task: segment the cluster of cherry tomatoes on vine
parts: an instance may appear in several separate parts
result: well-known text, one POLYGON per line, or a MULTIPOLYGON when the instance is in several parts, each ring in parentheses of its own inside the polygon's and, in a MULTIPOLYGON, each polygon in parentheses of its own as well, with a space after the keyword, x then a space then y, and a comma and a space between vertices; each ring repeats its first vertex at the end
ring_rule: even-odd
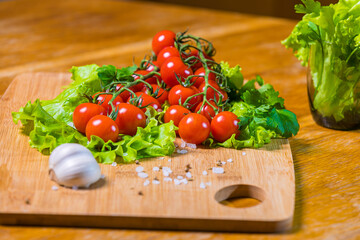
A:
POLYGON ((154 37, 152 43, 153 56, 142 61, 139 68, 134 73, 132 81, 115 81, 110 88, 102 92, 94 94, 91 98, 92 102, 80 104, 73 113, 73 119, 74 125, 78 131, 85 134, 89 140, 92 135, 98 136, 106 142, 110 140, 114 142, 118 141, 119 134, 135 135, 138 127, 146 127, 146 107, 151 106, 158 111, 163 111, 162 106, 168 106, 162 121, 166 123, 171 121, 179 128, 177 134, 187 143, 199 144, 206 140, 210 135, 219 142, 223 142, 234 134, 239 135, 238 118, 234 113, 224 110, 229 99, 226 91, 227 87, 227 80, 221 72, 221 66, 213 60, 215 51, 211 43, 202 38, 190 35, 185 32, 176 34, 171 31, 165 30, 157 33, 154 37))

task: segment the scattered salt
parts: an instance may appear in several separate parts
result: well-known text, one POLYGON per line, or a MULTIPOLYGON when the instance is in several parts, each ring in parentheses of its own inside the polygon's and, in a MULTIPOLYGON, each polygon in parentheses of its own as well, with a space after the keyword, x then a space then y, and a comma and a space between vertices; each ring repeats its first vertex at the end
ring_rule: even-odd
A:
POLYGON ((246 154, 246 152, 242 152, 242 155, 245 156, 246 154))
POLYGON ((170 159, 169 157, 168 162, 171 162, 171 158, 170 159))
POLYGON ((143 185, 145 186, 148 186, 150 183, 151 182, 147 179, 147 181, 146 179, 143 185))
POLYGON ((159 171, 160 170, 159 167, 155 167, 154 166, 153 171, 159 171))
POLYGON ((172 170, 168 167, 164 167, 162 168, 163 172, 165 171, 171 173, 172 173, 172 170))
POLYGON ((173 179, 169 177, 165 177, 163 180, 166 182, 171 182, 172 180, 173 179))
POLYGON ((221 162, 223 166, 224 165, 227 163, 224 161, 221 162))
POLYGON ((193 175, 189 172, 186 172, 186 176, 187 178, 191 178, 192 176, 193 175))
POLYGON ((208 174, 207 171, 204 170, 202 173, 203 175, 207 175, 208 174))
POLYGON ((213 173, 219 174, 223 174, 224 173, 224 169, 221 167, 213 167, 212 169, 213 173))
POLYGON ((116 164, 118 163, 114 162, 110 165, 113 166, 114 166, 114 167, 118 165, 116 164))
POLYGON ((152 183, 157 185, 160 184, 160 181, 155 179, 152 181, 152 183))
POLYGON ((147 178, 148 176, 148 174, 144 172, 138 172, 138 176, 141 178, 147 178))
POLYGON ((206 186, 202 181, 200 184, 200 188, 205 189, 206 187, 206 186))
POLYGON ((56 186, 52 186, 52 190, 55 191, 57 191, 59 188, 56 186))
POLYGON ((206 184, 207 186, 211 186, 211 182, 207 182, 206 184))
POLYGON ((174 180, 174 184, 176 185, 180 185, 181 182, 179 181, 181 180, 175 179, 174 180))
POLYGON ((197 147, 197 145, 196 144, 188 143, 187 142, 187 147, 194 149, 198 148, 197 147))
POLYGON ((169 172, 165 171, 163 171, 163 175, 166 177, 167 177, 171 174, 169 172))
POLYGON ((227 160, 227 162, 232 163, 233 162, 232 158, 231 158, 227 160))
POLYGON ((144 171, 144 167, 143 166, 140 166, 136 167, 136 172, 138 172, 139 173, 144 171))
POLYGON ((177 179, 181 179, 179 180, 183 179, 183 176, 177 176, 177 179))
POLYGON ((164 157, 160 157, 157 159, 162 160, 164 159, 164 157))
POLYGON ((181 138, 181 143, 180 147, 183 148, 186 146, 186 142, 182 139, 181 138))
POLYGON ((186 179, 182 179, 181 178, 180 183, 186 184, 184 185, 188 184, 188 180, 186 179))

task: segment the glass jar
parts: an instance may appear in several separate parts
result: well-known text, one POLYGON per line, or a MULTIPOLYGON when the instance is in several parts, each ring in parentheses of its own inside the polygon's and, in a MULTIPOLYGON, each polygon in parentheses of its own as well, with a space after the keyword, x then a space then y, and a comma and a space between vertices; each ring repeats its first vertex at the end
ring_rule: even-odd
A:
MULTIPOLYGON (((347 80, 340 80, 344 81, 344 85, 338 85, 342 87, 340 88, 345 88, 349 86, 348 93, 343 95, 344 99, 351 99, 350 104, 344 105, 345 107, 336 105, 337 100, 330 100, 335 98, 332 96, 328 96, 329 100, 328 104, 322 106, 328 110, 332 108, 337 109, 337 108, 342 109, 341 118, 336 114, 341 111, 334 111, 333 115, 329 114, 325 116, 324 112, 330 112, 328 111, 323 111, 324 109, 314 106, 314 99, 316 98, 316 94, 326 94, 323 92, 319 92, 314 85, 314 80, 312 76, 311 67, 310 61, 314 61, 315 60, 310 58, 309 63, 307 74, 307 82, 309 103, 312 116, 315 122, 319 125, 327 128, 339 130, 352 130, 360 128, 360 82, 358 79, 350 84, 347 80)), ((338 90, 343 92, 343 89, 338 90)))

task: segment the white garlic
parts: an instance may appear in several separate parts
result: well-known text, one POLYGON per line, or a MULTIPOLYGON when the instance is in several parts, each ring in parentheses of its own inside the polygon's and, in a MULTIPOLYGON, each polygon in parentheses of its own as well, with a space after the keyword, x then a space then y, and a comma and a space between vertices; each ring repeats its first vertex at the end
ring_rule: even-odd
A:
POLYGON ((85 147, 79 144, 73 143, 67 143, 61 145, 54 149, 50 156, 49 161, 49 170, 50 178, 60 184, 69 187, 88 187, 92 184, 99 180, 101 176, 101 170, 99 165, 95 159, 90 151, 85 147))

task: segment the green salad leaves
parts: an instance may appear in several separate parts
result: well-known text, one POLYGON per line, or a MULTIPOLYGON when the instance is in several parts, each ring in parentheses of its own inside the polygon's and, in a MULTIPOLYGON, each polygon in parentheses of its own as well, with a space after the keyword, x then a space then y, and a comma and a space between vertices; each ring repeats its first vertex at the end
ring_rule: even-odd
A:
MULTIPOLYGON (((52 100, 29 102, 17 112, 12 113, 14 122, 22 121, 23 133, 30 136, 30 145, 46 155, 62 143, 78 143, 87 147, 94 155, 97 160, 102 163, 123 162, 131 162, 137 159, 160 156, 171 155, 175 149, 174 140, 175 142, 177 128, 172 121, 168 123, 163 123, 164 113, 169 106, 167 102, 162 106, 164 112, 158 112, 149 106, 145 114, 147 118, 147 124, 145 128, 138 127, 136 136, 121 135, 121 140, 117 142, 109 141, 105 143, 102 139, 96 136, 92 136, 90 141, 74 128, 72 120, 73 111, 79 104, 88 101, 85 95, 91 96, 97 92, 102 91, 106 86, 110 86, 112 82, 120 80, 133 80, 132 75, 136 69, 136 66, 118 69, 110 65, 100 67, 96 65, 89 65, 80 67, 74 67, 70 70, 73 82, 60 94, 52 100)), ((231 111, 240 117, 241 135, 236 139, 234 134, 230 139, 222 143, 217 143, 211 137, 204 143, 212 147, 220 146, 231 148, 240 148, 247 147, 258 148, 269 142, 273 138, 286 138, 297 134, 299 127, 295 115, 284 108, 284 99, 279 97, 279 93, 275 91, 271 85, 267 84, 259 77, 245 83, 239 66, 231 68, 228 63, 221 62, 222 74, 226 77, 231 94, 235 95, 234 100, 225 105, 226 110, 231 111)))
POLYGON ((336 4, 332 4, 329 6, 322 6, 319 2, 312 0, 302 0, 303 4, 299 4, 295 6, 295 12, 305 14, 302 20, 297 24, 289 37, 282 42, 287 48, 292 48, 296 56, 305 67, 308 63, 315 90, 313 98, 313 106, 319 113, 325 117, 332 117, 337 121, 344 119, 344 114, 349 111, 359 111, 354 108, 360 96, 360 91, 357 89, 360 78, 360 4, 359 0, 341 0, 336 4))

